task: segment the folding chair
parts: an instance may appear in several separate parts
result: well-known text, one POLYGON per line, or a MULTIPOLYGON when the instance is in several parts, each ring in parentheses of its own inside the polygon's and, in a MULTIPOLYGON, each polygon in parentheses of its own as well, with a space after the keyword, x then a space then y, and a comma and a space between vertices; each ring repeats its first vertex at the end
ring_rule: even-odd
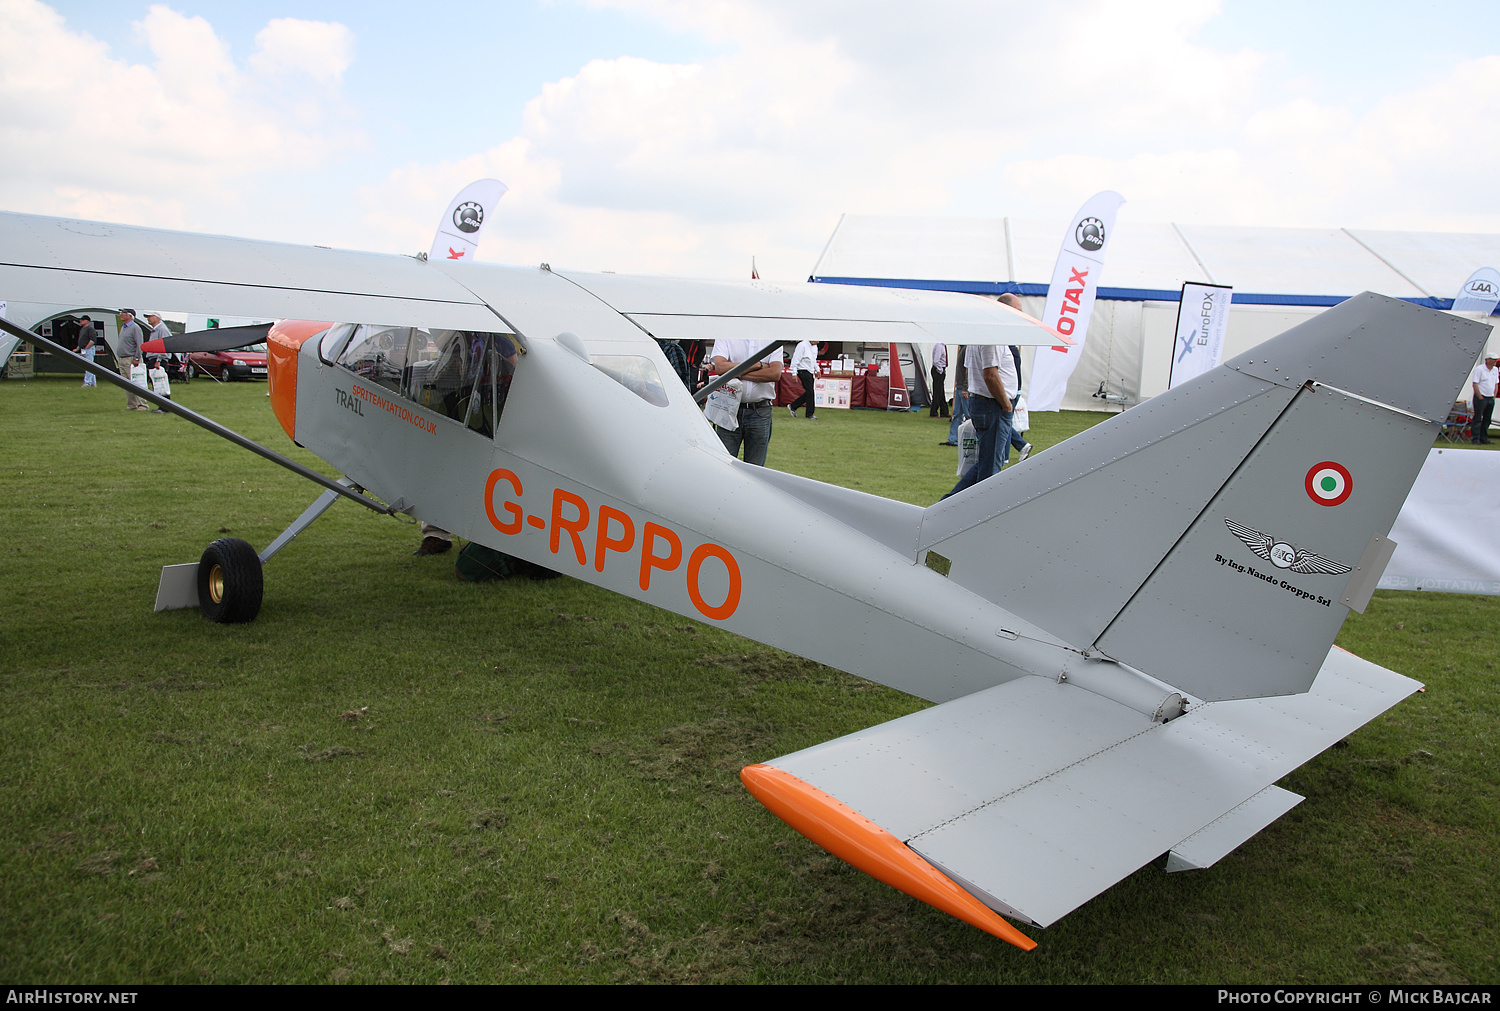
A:
POLYGON ((1471 405, 1465 402, 1457 401, 1454 405, 1440 430, 1440 437, 1452 443, 1468 441, 1472 438, 1469 427, 1471 419, 1471 405))

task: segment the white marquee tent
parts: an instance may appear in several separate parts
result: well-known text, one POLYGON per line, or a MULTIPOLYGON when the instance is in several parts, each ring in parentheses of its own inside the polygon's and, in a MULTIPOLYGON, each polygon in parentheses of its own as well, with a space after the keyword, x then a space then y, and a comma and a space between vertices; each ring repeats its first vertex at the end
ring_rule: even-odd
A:
MULTIPOLYGON (((1302 229, 1146 223, 1121 218, 1111 238, 1084 355, 1069 384, 1063 408, 1116 410, 1095 394, 1103 387, 1129 404, 1166 390, 1181 285, 1186 281, 1230 285, 1235 290, 1223 355, 1232 357, 1356 293, 1370 290, 1442 309, 1449 308, 1461 285, 1478 266, 1500 265, 1500 235, 1351 229, 1302 229)), ((961 291, 981 294, 1018 293, 1027 312, 1040 316, 1066 221, 843 215, 812 273, 815 281, 961 291)))

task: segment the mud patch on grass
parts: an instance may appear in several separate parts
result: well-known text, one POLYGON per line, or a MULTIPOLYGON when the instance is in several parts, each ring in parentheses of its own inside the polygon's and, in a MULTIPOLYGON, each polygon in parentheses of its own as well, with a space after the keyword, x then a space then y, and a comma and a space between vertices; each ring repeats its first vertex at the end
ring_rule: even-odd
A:
MULTIPOLYGON (((617 983, 650 981, 702 983, 746 982, 777 968, 804 965, 830 966, 878 951, 887 964, 939 969, 955 964, 955 954, 942 932, 934 934, 924 921, 920 929, 921 942, 916 942, 907 911, 912 903, 903 896, 882 896, 870 903, 859 889, 852 892, 821 890, 807 893, 806 901, 790 908, 746 904, 730 911, 721 922, 701 924, 680 937, 653 927, 630 911, 617 911, 610 918, 603 937, 580 944, 580 963, 617 964, 610 978, 617 983)), ((863 982, 867 979, 835 977, 827 982, 863 982)))
POLYGON ((864 691, 878 689, 877 685, 810 660, 780 651, 760 650, 754 652, 705 654, 696 659, 698 666, 734 672, 746 688, 770 682, 797 682, 810 684, 840 686, 852 691, 864 691))
POLYGON ((1373 977, 1382 982, 1398 984, 1465 984, 1471 981, 1456 972, 1437 951, 1416 942, 1403 943, 1391 941, 1366 945, 1356 950, 1356 955, 1370 967, 1373 977))
POLYGON ((93 876, 103 876, 111 874, 115 869, 115 864, 124 855, 117 851, 103 851, 87 857, 74 868, 82 874, 93 876))
POLYGON ((346 746, 336 745, 320 750, 313 750, 316 746, 310 743, 298 747, 307 762, 323 762, 346 756, 358 756, 359 752, 346 746))
POLYGON ((714 783, 737 781, 732 775, 751 760, 751 755, 768 747, 773 739, 771 732, 764 726, 722 718, 664 728, 648 751, 630 753, 629 764, 648 780, 714 783))
POLYGON ((166 743, 182 745, 187 745, 196 743, 204 736, 199 732, 181 731, 170 732, 165 731, 157 731, 148 738, 153 743, 166 743))
POLYGON ((480 831, 492 830, 497 831, 503 829, 508 822, 508 817, 504 812, 497 809, 482 809, 475 812, 471 817, 469 826, 471 830, 480 831))

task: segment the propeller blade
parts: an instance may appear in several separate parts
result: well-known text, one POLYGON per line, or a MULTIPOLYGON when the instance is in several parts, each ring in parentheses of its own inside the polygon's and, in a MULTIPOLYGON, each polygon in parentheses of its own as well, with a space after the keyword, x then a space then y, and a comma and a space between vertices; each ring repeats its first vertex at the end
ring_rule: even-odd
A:
POLYGON ((214 352, 239 348, 265 341, 273 323, 251 325, 194 331, 161 339, 147 341, 142 344, 142 351, 149 354, 184 354, 194 352, 214 352))

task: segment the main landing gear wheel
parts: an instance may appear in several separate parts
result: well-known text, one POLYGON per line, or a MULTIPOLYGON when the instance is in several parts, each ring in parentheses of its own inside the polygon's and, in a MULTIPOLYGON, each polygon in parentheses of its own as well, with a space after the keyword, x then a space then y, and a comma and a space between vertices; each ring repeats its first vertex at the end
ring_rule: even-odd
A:
POLYGON ((263 578, 261 562, 254 548, 245 541, 235 538, 222 538, 211 543, 201 557, 197 575, 198 596, 201 610, 205 617, 220 623, 240 623, 252 621, 258 614, 263 594, 263 578))

